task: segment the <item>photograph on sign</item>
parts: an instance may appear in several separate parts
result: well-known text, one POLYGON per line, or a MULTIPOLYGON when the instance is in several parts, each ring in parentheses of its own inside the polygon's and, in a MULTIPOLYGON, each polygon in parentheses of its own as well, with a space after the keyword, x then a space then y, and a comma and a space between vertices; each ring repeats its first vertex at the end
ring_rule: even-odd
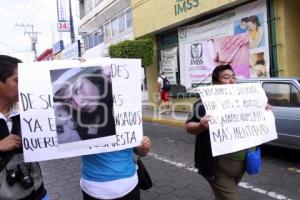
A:
POLYGON ((112 87, 110 78, 110 74, 103 74, 103 67, 97 67, 75 68, 66 69, 50 70, 53 92, 53 96, 56 125, 58 144, 60 144, 108 136, 116 134, 115 125, 113 114, 113 104, 112 87))

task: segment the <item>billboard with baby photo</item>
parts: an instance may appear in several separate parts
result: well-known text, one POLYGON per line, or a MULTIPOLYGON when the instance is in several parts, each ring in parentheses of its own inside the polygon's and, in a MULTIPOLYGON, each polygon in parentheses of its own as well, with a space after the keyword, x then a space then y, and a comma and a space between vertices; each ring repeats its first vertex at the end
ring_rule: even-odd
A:
POLYGON ((211 82, 211 72, 219 64, 231 64, 236 74, 239 79, 264 76, 269 76, 270 67, 269 62, 268 26, 267 21, 267 5, 265 0, 253 2, 228 11, 214 17, 198 23, 186 26, 183 26, 178 29, 180 72, 180 84, 185 86, 188 91, 200 85, 205 85, 211 82), (260 54, 263 54, 263 58, 261 58, 260 54))
POLYGON ((136 59, 94 59, 81 62, 73 60, 26 63, 19 64, 19 89, 20 109, 24 159, 28 162, 46 160, 120 150, 140 145, 143 136, 141 109, 141 89, 140 91, 141 79, 140 74, 134 73, 140 70, 141 66, 141 61, 136 59), (36 75, 32 76, 33 71, 36 75))

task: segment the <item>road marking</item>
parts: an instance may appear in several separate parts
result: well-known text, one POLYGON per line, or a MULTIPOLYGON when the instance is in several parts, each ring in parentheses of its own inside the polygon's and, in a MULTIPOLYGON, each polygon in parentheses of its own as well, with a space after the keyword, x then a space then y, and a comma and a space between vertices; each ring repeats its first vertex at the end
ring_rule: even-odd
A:
MULTIPOLYGON (((283 195, 271 191, 267 191, 263 189, 257 188, 246 182, 240 182, 239 185, 240 187, 262 194, 274 199, 283 200, 293 200, 283 195)), ((186 164, 182 163, 181 163, 164 158, 158 155, 153 153, 149 153, 148 155, 156 159, 169 164, 176 166, 176 167, 185 169, 193 172, 197 172, 197 169, 193 167, 187 166, 186 164)))
POLYGON ((289 170, 288 171, 299 173, 300 173, 300 169, 292 167, 291 167, 287 169, 289 170))

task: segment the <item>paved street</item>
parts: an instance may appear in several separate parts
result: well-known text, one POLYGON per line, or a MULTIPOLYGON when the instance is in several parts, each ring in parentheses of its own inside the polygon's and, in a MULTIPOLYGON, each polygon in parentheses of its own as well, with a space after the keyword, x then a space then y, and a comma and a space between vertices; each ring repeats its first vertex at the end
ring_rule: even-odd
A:
MULTIPOLYGON (((153 144, 150 155, 143 159, 145 164, 150 172, 153 180, 154 187, 147 191, 142 191, 142 200, 208 200, 213 199, 210 188, 204 179, 195 172, 193 168, 193 153, 194 137, 185 133, 183 129, 169 126, 145 122, 144 125, 144 134, 151 137, 153 144)), ((239 188, 242 200, 265 199, 291 199, 295 200, 300 199, 300 173, 296 170, 300 168, 300 161, 294 155, 299 152, 290 151, 277 148, 264 147, 262 152, 265 152, 263 163, 263 172, 258 176, 251 176, 245 175, 239 188)), ((41 164, 44 176, 46 186, 53 200, 80 200, 82 196, 79 186, 80 170, 80 158, 65 159, 43 162, 41 164)))

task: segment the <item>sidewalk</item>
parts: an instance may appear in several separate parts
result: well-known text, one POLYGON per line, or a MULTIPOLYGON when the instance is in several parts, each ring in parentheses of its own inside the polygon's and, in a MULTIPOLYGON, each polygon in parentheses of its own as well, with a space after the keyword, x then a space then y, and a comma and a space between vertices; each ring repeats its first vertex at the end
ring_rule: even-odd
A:
POLYGON ((159 113, 155 110, 150 109, 146 107, 143 107, 142 112, 143 120, 147 122, 159 123, 162 124, 178 127, 184 127, 185 122, 188 116, 189 112, 185 111, 176 111, 178 112, 173 111, 168 114, 157 114, 159 113))

